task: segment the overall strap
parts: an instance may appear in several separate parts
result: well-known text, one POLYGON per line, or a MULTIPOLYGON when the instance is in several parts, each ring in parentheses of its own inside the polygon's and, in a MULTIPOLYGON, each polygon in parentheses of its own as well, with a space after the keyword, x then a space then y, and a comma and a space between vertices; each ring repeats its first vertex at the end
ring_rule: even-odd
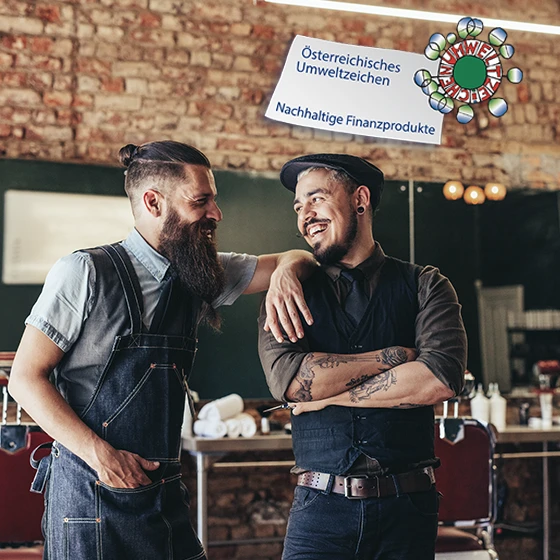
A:
POLYGON ((143 331, 142 315, 143 313, 143 300, 142 293, 137 276, 129 257, 124 248, 119 242, 111 245, 107 245, 100 247, 112 261, 119 277, 125 296, 126 303, 130 318, 132 333, 139 333, 143 331))
POLYGON ((149 332, 152 334, 172 334, 195 338, 197 329, 200 312, 200 299, 189 293, 181 284, 180 280, 172 274, 166 281, 151 324, 149 332))

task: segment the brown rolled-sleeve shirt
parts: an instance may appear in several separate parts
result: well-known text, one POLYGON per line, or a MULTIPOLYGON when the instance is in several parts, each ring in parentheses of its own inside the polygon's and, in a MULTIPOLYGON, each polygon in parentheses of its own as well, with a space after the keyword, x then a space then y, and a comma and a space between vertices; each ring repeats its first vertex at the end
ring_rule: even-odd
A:
MULTIPOLYGON (((434 267, 425 265, 420 272, 418 279, 418 312, 415 322, 415 346, 418 353, 417 361, 424 363, 433 374, 457 395, 462 390, 467 354, 467 339, 461 315, 461 308, 455 291, 449 280, 434 267)), ((306 356, 312 352, 305 337, 294 344, 286 338, 280 344, 271 333, 263 330, 266 315, 263 303, 259 319, 259 354, 271 394, 278 400, 285 400, 285 393, 306 356)), ((378 285, 380 274, 386 258, 381 246, 376 242, 373 254, 358 266, 364 275, 364 288, 370 299, 378 285)), ((348 285, 340 274, 342 267, 333 265, 325 267, 325 271, 332 282, 332 288, 342 305, 348 292, 348 285)))

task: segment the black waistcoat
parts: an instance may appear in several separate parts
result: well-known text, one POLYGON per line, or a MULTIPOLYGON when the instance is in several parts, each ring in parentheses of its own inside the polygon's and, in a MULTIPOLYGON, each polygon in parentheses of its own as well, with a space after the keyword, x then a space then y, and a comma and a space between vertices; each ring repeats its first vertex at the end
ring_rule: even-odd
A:
MULTIPOLYGON (((345 474, 360 454, 365 453, 391 472, 407 471, 416 464, 433 459, 434 412, 432 406, 407 409, 361 408, 330 406, 320 411, 291 417, 293 445, 297 466, 305 469, 334 474, 345 474)), ((313 326, 305 326, 305 334, 312 351, 344 354, 361 353, 397 345, 408 347, 415 347, 415 319, 418 311, 417 284, 420 267, 387 256, 380 274, 379 283, 360 324, 354 329, 334 294, 332 283, 324 271, 319 270, 304 283, 305 297, 314 319, 313 326)))

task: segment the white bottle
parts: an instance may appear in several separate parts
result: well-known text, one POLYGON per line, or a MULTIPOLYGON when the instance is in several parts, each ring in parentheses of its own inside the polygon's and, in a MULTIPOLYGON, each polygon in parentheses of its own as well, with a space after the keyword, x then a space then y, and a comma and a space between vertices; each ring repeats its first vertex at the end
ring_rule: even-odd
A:
POLYGON ((471 412, 471 416, 476 419, 487 424, 490 420, 490 401, 485 395, 481 384, 479 384, 475 396, 470 400, 471 412))
POLYGON ((496 428, 499 432, 505 430, 506 426, 507 404, 507 400, 500 394, 497 382, 494 387, 494 391, 490 399, 490 421, 496 428))

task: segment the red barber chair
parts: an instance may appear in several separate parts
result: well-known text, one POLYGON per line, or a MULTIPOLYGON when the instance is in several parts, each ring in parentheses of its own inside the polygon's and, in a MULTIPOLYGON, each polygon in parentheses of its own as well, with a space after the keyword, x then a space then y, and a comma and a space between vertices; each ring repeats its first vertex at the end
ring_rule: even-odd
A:
POLYGON ((496 512, 496 492, 495 469, 493 460, 496 439, 491 427, 471 418, 466 417, 458 418, 436 418, 435 429, 435 455, 441 459, 441 465, 436 471, 436 487, 441 494, 439 509, 439 526, 436 544, 436 560, 497 560, 498 556, 494 547, 493 537, 496 512))
POLYGON ((52 439, 33 425, 21 423, 21 408, 17 406, 15 422, 8 422, 8 402, 7 379, 0 376, 0 384, 2 396, 2 420, 0 426, 0 560, 40 560, 43 554, 41 524, 44 504, 42 495, 30 492, 30 487, 36 471, 30 466, 30 455, 36 447, 52 439))

